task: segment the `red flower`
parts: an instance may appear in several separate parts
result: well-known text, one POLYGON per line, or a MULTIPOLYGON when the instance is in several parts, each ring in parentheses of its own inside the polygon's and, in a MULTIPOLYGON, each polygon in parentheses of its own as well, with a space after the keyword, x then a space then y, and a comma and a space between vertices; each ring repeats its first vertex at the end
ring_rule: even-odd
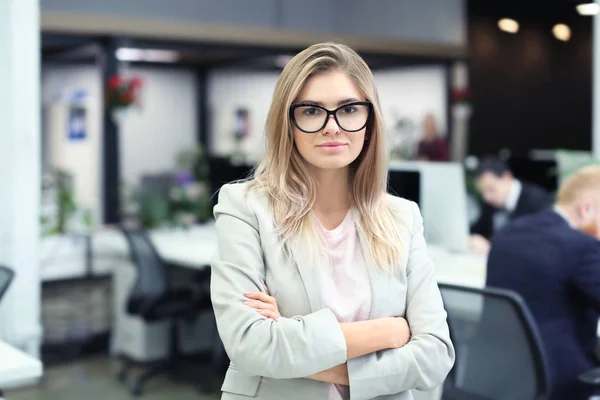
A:
POLYGON ((130 87, 134 89, 136 89, 141 88, 142 84, 142 80, 140 78, 136 77, 136 78, 131 79, 130 83, 130 87))
POLYGON ((109 88, 114 89, 118 88, 121 84, 122 81, 120 77, 118 76, 113 76, 108 80, 108 84, 109 88))
POLYGON ((132 103, 135 99, 135 97, 133 93, 129 91, 127 92, 125 92, 122 96, 122 101, 127 104, 128 104, 132 103))

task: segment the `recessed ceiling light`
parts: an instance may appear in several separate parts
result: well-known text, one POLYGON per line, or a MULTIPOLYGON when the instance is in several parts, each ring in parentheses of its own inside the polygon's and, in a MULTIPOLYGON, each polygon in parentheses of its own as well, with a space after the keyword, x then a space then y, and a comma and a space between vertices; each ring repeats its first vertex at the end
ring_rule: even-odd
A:
POLYGON ((560 23, 555 25, 554 26, 552 30, 552 31, 557 40, 565 41, 565 42, 569 40, 571 36, 571 29, 567 25, 560 23))
POLYGON ((504 18, 498 21, 498 27, 503 31, 510 33, 517 33, 519 30, 519 26, 518 22, 512 19, 508 18, 504 18))
POLYGON ((577 5, 576 8, 579 14, 581 15, 588 16, 592 16, 598 14, 600 11, 600 5, 594 2, 589 2, 591 3, 585 3, 577 5))
POLYGON ((139 61, 165 63, 171 63, 176 62, 179 58, 178 53, 174 51, 164 50, 130 48, 119 48, 116 52, 116 57, 121 61, 132 61, 130 62, 139 61))

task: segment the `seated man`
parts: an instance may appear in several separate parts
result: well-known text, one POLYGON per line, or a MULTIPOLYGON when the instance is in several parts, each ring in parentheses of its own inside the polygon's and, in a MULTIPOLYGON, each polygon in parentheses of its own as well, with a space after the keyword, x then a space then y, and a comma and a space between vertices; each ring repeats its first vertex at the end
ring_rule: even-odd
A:
POLYGON ((494 236, 488 260, 487 286, 510 289, 520 294, 530 309, 540 331, 550 371, 553 399, 584 399, 587 388, 576 380, 578 375, 599 365, 594 354, 597 339, 596 333, 600 309, 600 219, 600 167, 587 167, 573 174, 559 189, 556 206, 550 209, 526 216, 511 222, 494 236))
POLYGON ((476 185, 484 200, 481 210, 480 219, 472 226, 471 249, 478 252, 487 252, 489 248, 489 241, 495 232, 504 226, 508 221, 521 216, 536 212, 551 206, 551 196, 541 187, 534 184, 520 181, 514 178, 506 163, 494 157, 487 157, 482 159, 475 173, 476 185))

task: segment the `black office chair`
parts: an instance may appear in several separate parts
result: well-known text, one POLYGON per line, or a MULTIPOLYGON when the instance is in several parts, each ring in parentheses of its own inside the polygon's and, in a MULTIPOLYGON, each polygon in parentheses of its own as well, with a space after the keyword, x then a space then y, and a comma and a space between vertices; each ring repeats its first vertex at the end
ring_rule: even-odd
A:
POLYGON ((452 340, 456 350, 456 362, 444 385, 443 400, 484 400, 528 400, 548 398, 550 389, 549 373, 541 339, 534 321, 522 299, 512 291, 488 288, 484 289, 476 289, 444 284, 439 284, 448 318, 452 340))
MULTIPOLYGON (((173 289, 169 287, 167 276, 167 266, 161 259, 145 231, 137 230, 124 230, 123 232, 129 244, 133 263, 137 271, 137 279, 129 296, 126 307, 129 314, 136 315, 148 322, 170 320, 170 347, 169 358, 153 366, 142 375, 138 377, 131 388, 131 395, 138 396, 142 394, 144 383, 154 376, 166 371, 176 369, 180 366, 182 360, 179 352, 178 339, 179 335, 178 324, 180 320, 193 321, 200 311, 211 309, 210 296, 206 286, 198 295, 188 288, 173 289)), ((210 392, 211 388, 210 377, 202 376, 198 378, 197 386, 198 390, 204 393, 210 392)), ((127 379, 128 371, 133 363, 125 359, 117 376, 119 380, 123 381, 127 379)))
POLYGON ((13 270, 3 266, 0 266, 0 301, 8 289, 15 275, 13 270))

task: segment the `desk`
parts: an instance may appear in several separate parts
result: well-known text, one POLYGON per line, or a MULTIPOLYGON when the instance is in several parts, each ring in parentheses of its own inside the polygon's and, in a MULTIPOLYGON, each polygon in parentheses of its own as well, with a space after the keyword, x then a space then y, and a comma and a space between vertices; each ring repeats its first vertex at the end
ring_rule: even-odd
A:
MULTIPOLYGON (((214 222, 195 226, 188 230, 176 229, 170 229, 154 230, 150 232, 150 238, 161 256, 166 262, 193 269, 202 269, 210 265, 211 260, 218 250, 218 246, 214 222)), ((429 253, 436 267, 436 276, 439 282, 481 288, 485 287, 487 256, 480 254, 451 252, 435 246, 429 246, 429 253)), ((111 262, 117 259, 122 260, 129 257, 129 250, 126 240, 118 230, 107 230, 94 234, 92 241, 92 248, 94 269, 106 270, 102 263, 111 262)))
MULTIPOLYGON (((30 356, 12 347, 5 343, 0 341, 0 390, 5 389, 27 383, 33 382, 41 377, 43 369, 41 361, 30 356)), ((0 392, 0 399, 2 397, 0 392)))
POLYGON ((216 231, 214 223, 206 223, 208 224, 198 225, 193 227, 188 230, 160 230, 151 232, 150 237, 161 257, 167 262, 188 268, 197 269, 202 269, 210 265, 212 259, 218 249, 216 231))
POLYGON ((434 246, 429 246, 428 249, 429 254, 433 261, 436 269, 436 278, 439 283, 451 284, 476 288, 485 288, 487 270, 487 254, 469 253, 471 252, 461 253, 453 252, 434 246))
MULTIPOLYGON (((157 251, 163 260, 168 263, 192 269, 202 269, 210 265, 211 260, 218 248, 215 226, 214 222, 194 226, 189 229, 160 229, 150 231, 149 236, 157 251)), ((118 229, 108 229, 103 231, 96 232, 92 237, 92 262, 94 270, 105 271, 110 268, 114 268, 115 261, 122 261, 130 257, 129 247, 124 236, 118 229)))

